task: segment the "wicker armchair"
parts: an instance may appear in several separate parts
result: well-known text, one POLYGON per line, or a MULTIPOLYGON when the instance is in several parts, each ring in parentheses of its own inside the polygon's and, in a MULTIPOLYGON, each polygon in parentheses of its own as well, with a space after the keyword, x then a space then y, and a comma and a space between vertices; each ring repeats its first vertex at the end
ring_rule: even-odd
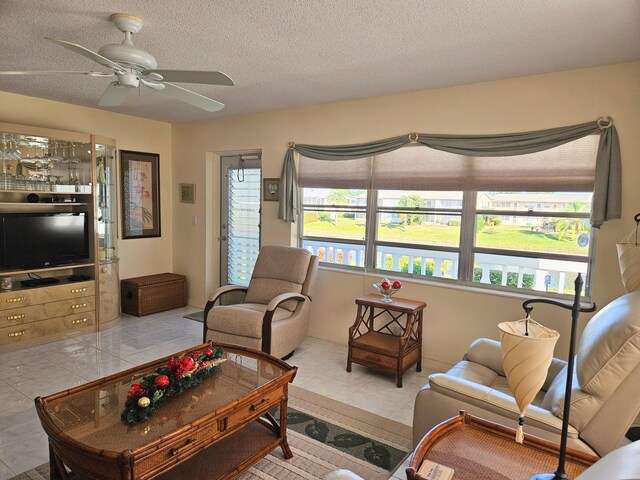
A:
POLYGON ((308 328, 309 305, 317 271, 318 259, 305 249, 280 246, 263 246, 259 253, 250 282, 248 287, 230 285, 219 288, 208 298, 204 314, 204 341, 213 340, 217 342, 237 344, 266 352, 280 358, 290 355, 307 336, 308 328), (223 295, 239 291, 246 292, 242 302, 234 305, 215 305, 223 295))

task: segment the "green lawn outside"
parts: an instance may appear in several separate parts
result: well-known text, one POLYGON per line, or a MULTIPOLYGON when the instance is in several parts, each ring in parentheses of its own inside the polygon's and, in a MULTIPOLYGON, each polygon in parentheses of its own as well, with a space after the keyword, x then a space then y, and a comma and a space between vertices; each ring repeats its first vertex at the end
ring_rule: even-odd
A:
MULTIPOLYGON (((502 225, 493 227, 486 227, 477 233, 476 245, 480 247, 543 252, 587 256, 589 247, 579 247, 576 242, 567 234, 563 240, 558 240, 558 233, 554 232, 533 231, 528 227, 502 225)), ((437 245, 444 246, 458 246, 460 231, 460 227, 452 226, 418 225, 409 225, 405 228, 396 224, 380 224, 377 238, 382 241, 437 245)), ((340 217, 337 223, 333 221, 315 221, 304 224, 304 234, 309 236, 328 237, 363 240, 365 235, 365 226, 363 221, 340 217)))

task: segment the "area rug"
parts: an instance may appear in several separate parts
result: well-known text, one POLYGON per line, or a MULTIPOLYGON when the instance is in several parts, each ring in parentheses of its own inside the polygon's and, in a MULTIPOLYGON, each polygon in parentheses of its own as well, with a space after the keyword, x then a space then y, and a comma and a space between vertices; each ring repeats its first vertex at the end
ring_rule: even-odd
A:
POLYGON ((204 311, 200 311, 198 312, 191 313, 187 315, 182 316, 185 318, 196 321, 202 323, 204 318, 204 311))
MULTIPOLYGON (((289 393, 288 432, 289 444, 294 455, 292 459, 285 460, 279 447, 237 478, 243 480, 308 480, 323 479, 329 472, 339 469, 348 469, 368 480, 388 480, 411 451, 411 427, 291 385, 289 393)), ((45 464, 14 477, 10 480, 49 480, 49 465, 45 464)))

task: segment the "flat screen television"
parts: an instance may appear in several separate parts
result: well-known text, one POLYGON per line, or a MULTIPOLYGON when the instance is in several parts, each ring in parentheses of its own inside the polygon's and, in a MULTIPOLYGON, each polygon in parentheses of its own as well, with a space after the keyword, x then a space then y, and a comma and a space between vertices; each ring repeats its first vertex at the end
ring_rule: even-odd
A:
POLYGON ((42 268, 53 266, 61 266, 89 259, 89 244, 88 217, 86 213, 59 213, 8 213, 0 214, 0 268, 5 270, 10 269, 19 269, 42 268))

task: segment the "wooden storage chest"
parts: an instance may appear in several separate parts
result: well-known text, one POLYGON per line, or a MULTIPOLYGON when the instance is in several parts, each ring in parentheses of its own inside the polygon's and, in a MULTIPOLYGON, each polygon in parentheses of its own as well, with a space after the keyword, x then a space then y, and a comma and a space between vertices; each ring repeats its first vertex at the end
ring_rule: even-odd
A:
POLYGON ((186 276, 170 273, 157 274, 121 280, 121 296, 122 312, 137 316, 141 316, 185 306, 187 298, 186 283, 186 276))

